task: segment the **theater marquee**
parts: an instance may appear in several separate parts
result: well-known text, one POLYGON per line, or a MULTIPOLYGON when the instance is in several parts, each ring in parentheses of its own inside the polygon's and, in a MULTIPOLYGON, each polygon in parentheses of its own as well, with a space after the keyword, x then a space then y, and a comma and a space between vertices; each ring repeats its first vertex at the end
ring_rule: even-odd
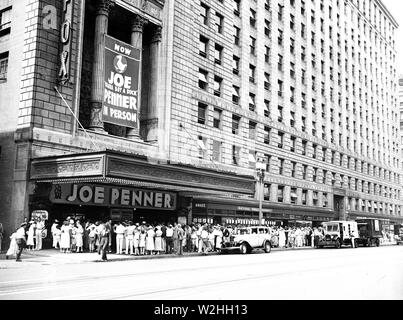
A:
POLYGON ((163 210, 176 210, 176 194, 171 192, 165 192, 126 187, 122 187, 105 185, 98 185, 81 183, 77 184, 71 183, 66 184, 53 184, 49 199, 53 203, 64 204, 87 205, 115 207, 132 208, 143 208, 163 210))

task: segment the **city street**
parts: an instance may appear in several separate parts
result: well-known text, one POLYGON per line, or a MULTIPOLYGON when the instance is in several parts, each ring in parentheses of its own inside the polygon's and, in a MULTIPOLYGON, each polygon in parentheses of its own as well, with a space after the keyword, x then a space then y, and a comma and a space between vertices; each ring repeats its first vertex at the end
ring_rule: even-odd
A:
POLYGON ((273 251, 269 254, 259 253, 248 255, 233 254, 159 259, 95 262, 98 257, 94 253, 94 262, 84 261, 67 262, 59 259, 27 259, 20 263, 10 260, 0 260, 0 299, 75 299, 79 300, 96 299, 164 300, 217 299, 244 300, 257 299, 271 300, 280 299, 403 299, 403 246, 394 245, 368 248, 318 249, 273 251))

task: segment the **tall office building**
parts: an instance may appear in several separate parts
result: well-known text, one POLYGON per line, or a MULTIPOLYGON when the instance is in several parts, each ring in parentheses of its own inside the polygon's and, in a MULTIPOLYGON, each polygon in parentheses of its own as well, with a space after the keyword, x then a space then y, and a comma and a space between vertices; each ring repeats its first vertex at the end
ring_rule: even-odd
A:
POLYGON ((400 148, 395 44, 393 34, 398 25, 381 1, 352 1, 174 0, 102 0, 98 1, 2 0, 0 11, 11 18, 8 33, 0 38, 0 56, 9 61, 8 70, 3 71, 1 112, 8 115, 2 122, 2 150, 0 175, 7 181, 1 187, 0 213, 8 226, 13 226, 32 213, 46 216, 50 219, 74 215, 92 219, 104 218, 136 220, 257 224, 259 206, 256 178, 256 162, 263 160, 265 164, 263 215, 266 223, 289 224, 297 221, 316 224, 326 220, 377 217, 383 219, 385 225, 402 221, 401 179, 399 163, 400 148), (7 41, 14 41, 16 46, 7 48, 7 41))

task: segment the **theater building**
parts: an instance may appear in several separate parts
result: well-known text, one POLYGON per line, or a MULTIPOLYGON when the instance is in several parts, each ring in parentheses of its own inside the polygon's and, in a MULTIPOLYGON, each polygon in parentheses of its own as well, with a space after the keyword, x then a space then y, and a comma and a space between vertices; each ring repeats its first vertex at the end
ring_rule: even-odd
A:
POLYGON ((381 1, 329 1, 177 0, 173 1, 155 0, 0 0, 0 12, 6 25, 0 29, 1 97, 0 111, 5 117, 0 118, 0 177, 4 182, 0 187, 0 217, 6 228, 12 228, 38 210, 45 210, 51 219, 74 215, 92 219, 200 222, 258 224, 259 193, 255 167, 258 160, 265 163, 262 211, 265 223, 290 224, 300 222, 315 224, 332 219, 353 219, 357 217, 378 217, 389 223, 402 222, 401 173, 399 162, 400 142, 394 33, 397 23, 381 1))

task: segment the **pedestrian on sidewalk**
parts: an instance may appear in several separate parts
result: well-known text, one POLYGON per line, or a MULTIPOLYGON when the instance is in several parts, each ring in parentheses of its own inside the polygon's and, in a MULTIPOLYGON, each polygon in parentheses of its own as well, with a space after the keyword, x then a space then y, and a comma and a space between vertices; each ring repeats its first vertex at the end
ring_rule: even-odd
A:
POLYGON ((8 250, 6 254, 6 259, 9 259, 10 256, 15 256, 16 258, 18 247, 16 241, 16 230, 10 237, 10 245, 8 250))
POLYGON ((147 234, 144 228, 141 228, 141 231, 139 237, 139 241, 140 255, 144 255, 145 254, 145 250, 146 240, 147 234))
POLYGON ((31 220, 29 224, 28 235, 27 233, 28 237, 26 244, 29 251, 34 250, 35 246, 36 232, 36 222, 33 220, 31 220))
POLYGON ((58 247, 60 244, 60 237, 58 240, 56 234, 56 230, 58 226, 58 220, 56 219, 55 218, 54 222, 51 227, 52 241, 52 247, 56 249, 58 249, 58 247))
POLYGON ((26 223, 22 223, 16 232, 16 236, 15 236, 17 247, 16 261, 21 261, 21 254, 23 250, 26 246, 26 242, 25 233, 26 233, 25 229, 26 223))
POLYGON ((153 255, 155 248, 154 244, 155 238, 154 240, 155 236, 154 228, 150 225, 148 227, 146 239, 146 253, 149 255, 153 255))
POLYGON ((35 250, 40 251, 38 250, 42 250, 42 232, 44 232, 45 228, 45 224, 43 220, 39 217, 37 219, 36 227, 37 225, 36 232, 36 243, 35 250))
POLYGON ((134 255, 133 254, 134 236, 134 232, 136 228, 136 226, 134 226, 132 221, 129 221, 128 224, 129 224, 127 228, 126 229, 126 254, 134 255))
POLYGON ((185 237, 185 233, 181 226, 181 224, 178 224, 177 227, 177 249, 176 254, 179 255, 183 255, 183 241, 185 237))
POLYGON ((108 227, 107 228, 106 223, 102 222, 100 225, 100 234, 99 232, 100 238, 100 244, 98 254, 100 254, 103 261, 107 261, 107 254, 109 242, 109 237, 110 231, 108 227))
POLYGON ((156 228, 155 235, 155 250, 157 255, 164 251, 162 245, 162 233, 161 226, 158 225, 156 228))
POLYGON ((89 231, 88 235, 89 243, 89 250, 91 253, 95 251, 96 233, 96 228, 97 226, 93 223, 89 223, 91 224, 87 227, 87 231, 89 231))
POLYGON ((123 246, 123 242, 124 238, 125 228, 122 223, 123 222, 119 222, 117 225, 115 224, 113 229, 116 234, 116 253, 118 254, 122 254, 123 250, 122 248, 123 246))
POLYGON ((83 244, 84 246, 83 240, 84 230, 81 224, 80 220, 77 220, 75 230, 76 248, 77 252, 83 252, 83 244))
POLYGON ((171 254, 173 249, 173 229, 172 224, 169 224, 167 229, 166 230, 166 252, 167 254, 171 254))
POLYGON ((70 230, 69 223, 66 219, 66 221, 64 221, 63 225, 61 228, 61 235, 60 248, 61 252, 65 253, 69 252, 70 248, 70 230))
POLYGON ((134 255, 139 255, 139 251, 140 235, 141 230, 139 224, 137 223, 134 230, 133 243, 134 251, 134 255))

